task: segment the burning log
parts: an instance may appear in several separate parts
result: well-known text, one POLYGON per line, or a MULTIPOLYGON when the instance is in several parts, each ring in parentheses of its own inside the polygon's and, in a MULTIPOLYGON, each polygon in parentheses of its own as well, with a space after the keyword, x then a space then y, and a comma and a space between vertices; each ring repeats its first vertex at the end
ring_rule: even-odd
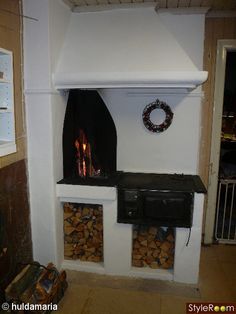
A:
POLYGON ((152 227, 144 226, 135 226, 133 232, 133 242, 132 261, 132 265, 136 267, 140 267, 161 268, 168 269, 173 268, 174 258, 174 231, 170 228, 165 231, 160 227, 150 226, 152 227))
POLYGON ((100 174, 100 170, 99 169, 95 170, 92 163, 92 158, 91 145, 88 141, 86 136, 83 130, 80 130, 79 135, 79 136, 75 141, 75 145, 77 152, 76 156, 77 158, 77 171, 79 176, 82 177, 89 177, 100 174))

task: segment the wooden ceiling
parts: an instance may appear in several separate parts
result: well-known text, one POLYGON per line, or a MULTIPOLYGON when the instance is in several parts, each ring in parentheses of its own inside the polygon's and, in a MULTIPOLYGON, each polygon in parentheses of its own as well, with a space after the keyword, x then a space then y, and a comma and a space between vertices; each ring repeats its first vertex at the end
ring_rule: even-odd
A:
POLYGON ((80 8, 85 7, 94 6, 108 6, 121 5, 125 4, 126 5, 133 4, 137 5, 138 4, 142 5, 155 4, 156 2, 156 7, 161 9, 176 8, 202 7, 208 7, 212 10, 223 10, 227 11, 236 10, 236 0, 155 0, 157 1, 149 0, 63 0, 66 4, 70 6, 73 11, 75 11, 80 8))

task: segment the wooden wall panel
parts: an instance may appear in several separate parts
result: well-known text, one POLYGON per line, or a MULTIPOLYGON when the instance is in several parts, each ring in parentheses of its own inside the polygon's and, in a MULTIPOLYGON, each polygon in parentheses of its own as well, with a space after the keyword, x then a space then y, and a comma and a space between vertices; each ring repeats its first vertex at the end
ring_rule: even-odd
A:
POLYGON ((21 18, 18 16, 21 11, 21 0, 0 0, 0 47, 13 51, 14 80, 14 88, 15 110, 16 144, 17 142, 17 152, 4 157, 0 157, 0 168, 2 168, 17 161, 24 159, 26 156, 26 138, 24 120, 24 105, 22 95, 22 69, 21 65, 22 61, 21 30, 21 18), (11 14, 7 11, 13 12, 15 14, 11 14))
POLYGON ((26 168, 25 161, 22 160, 1 169, 0 170, 0 305, 4 300, 4 289, 16 275, 23 265, 32 261, 32 253, 31 230, 28 198, 26 168))
POLYGON ((203 89, 205 96, 202 113, 202 138, 201 142, 200 163, 200 174, 207 187, 208 181, 208 177, 210 157, 211 142, 212 122, 213 110, 214 94, 216 55, 217 44, 217 40, 222 39, 236 39, 236 18, 206 18, 205 27, 205 34, 204 57, 204 70, 209 71, 209 76, 207 82, 203 85, 203 89))

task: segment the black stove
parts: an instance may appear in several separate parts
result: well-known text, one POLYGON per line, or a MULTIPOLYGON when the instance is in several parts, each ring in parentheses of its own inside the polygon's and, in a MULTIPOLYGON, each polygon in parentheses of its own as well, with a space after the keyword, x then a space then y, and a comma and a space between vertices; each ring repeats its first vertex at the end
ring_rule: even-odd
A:
POLYGON ((124 172, 119 174, 119 178, 117 182, 118 198, 118 206, 117 221, 120 223, 139 224, 163 226, 170 227, 192 227, 192 221, 194 198, 194 193, 206 193, 206 190, 199 176, 195 175, 173 174, 160 174, 138 173, 130 173, 124 172))
POLYGON ((125 172, 120 171, 111 173, 108 177, 90 177, 86 178, 74 177, 70 177, 57 182, 60 184, 84 185, 101 186, 113 186, 117 188, 118 196, 117 223, 139 224, 171 227, 192 227, 192 221, 194 198, 194 193, 206 193, 206 190, 199 176, 195 175, 175 174, 161 174, 125 172))

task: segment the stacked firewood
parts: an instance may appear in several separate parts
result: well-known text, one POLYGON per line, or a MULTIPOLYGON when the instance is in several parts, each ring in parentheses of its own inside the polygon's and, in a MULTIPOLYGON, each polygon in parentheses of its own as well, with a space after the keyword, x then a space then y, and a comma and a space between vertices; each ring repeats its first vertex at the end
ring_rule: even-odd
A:
POLYGON ((136 267, 141 267, 160 268, 169 269, 173 268, 174 258, 174 233, 173 229, 169 228, 166 231, 163 227, 147 226, 139 226, 134 226, 133 235, 132 265, 136 267))
POLYGON ((87 204, 64 203, 64 255, 66 259, 78 259, 82 261, 99 262, 103 261, 103 211, 102 206, 99 205, 87 204))
MULTIPOLYGON (((25 304, 26 305, 35 305, 35 311, 32 311, 32 313, 42 314, 46 313, 44 309, 36 306, 40 304, 44 306, 48 305, 50 308, 50 305, 54 305, 60 301, 63 296, 66 289, 68 285, 66 279, 66 272, 64 271, 59 272, 53 264, 49 263, 46 267, 41 265, 37 262, 33 262, 33 263, 26 265, 7 287, 5 290, 5 297, 7 302, 10 303, 15 304, 18 308, 25 304)), ((25 307, 25 310, 9 311, 12 313, 30 313, 30 308, 28 312, 25 307)))

